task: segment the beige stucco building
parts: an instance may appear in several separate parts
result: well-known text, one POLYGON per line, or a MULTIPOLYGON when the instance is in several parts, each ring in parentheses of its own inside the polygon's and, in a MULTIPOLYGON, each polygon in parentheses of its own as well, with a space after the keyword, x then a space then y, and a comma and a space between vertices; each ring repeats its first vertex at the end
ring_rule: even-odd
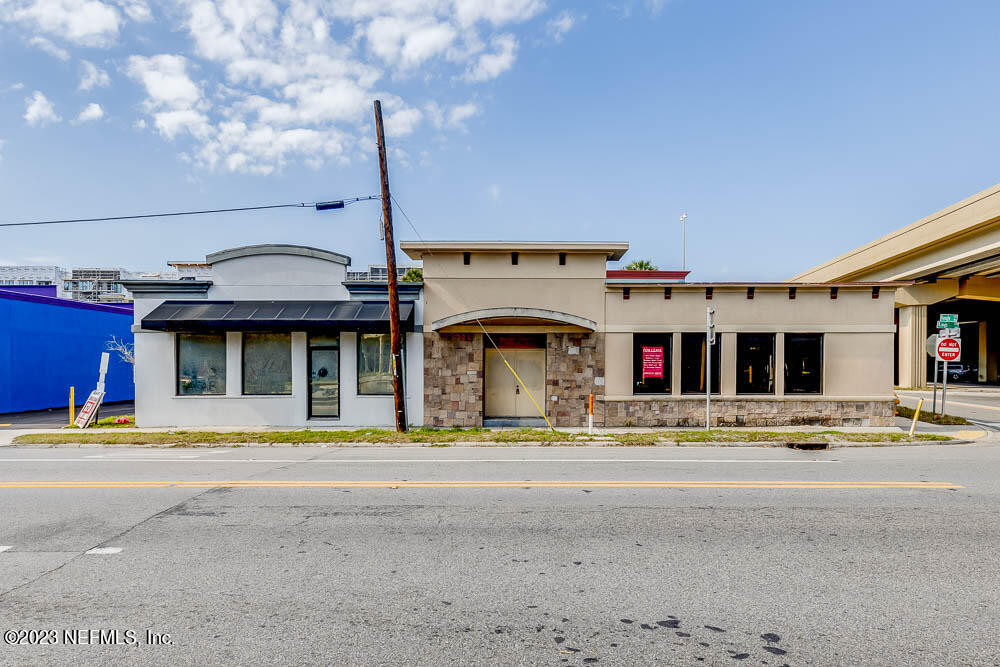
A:
POLYGON ((401 249, 412 259, 424 261, 424 422, 432 426, 467 426, 539 423, 541 410, 555 426, 585 426, 590 394, 594 395, 595 424, 605 426, 651 426, 704 425, 705 381, 710 378, 714 394, 712 423, 727 425, 890 425, 892 421, 893 308, 896 290, 908 287, 909 282, 684 283, 685 272, 642 272, 608 271, 607 262, 620 259, 628 249, 627 243, 402 242, 401 249), (716 344, 706 346, 706 308, 715 307, 716 344))
POLYGON ((903 387, 924 386, 934 368, 924 348, 927 337, 936 331, 935 324, 940 313, 956 313, 959 317, 963 348, 961 361, 962 379, 983 383, 998 382, 998 355, 1000 348, 995 342, 1000 324, 1000 214, 1000 188, 999 184, 922 219, 793 277, 792 281, 913 281, 895 290, 894 296, 898 329, 896 345, 896 382, 903 387))

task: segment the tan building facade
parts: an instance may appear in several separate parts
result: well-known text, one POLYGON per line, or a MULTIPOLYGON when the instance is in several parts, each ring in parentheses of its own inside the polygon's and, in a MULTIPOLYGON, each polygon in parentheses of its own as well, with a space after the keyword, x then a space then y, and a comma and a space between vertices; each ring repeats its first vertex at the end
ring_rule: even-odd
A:
POLYGON ((608 272, 607 261, 621 259, 629 245, 620 243, 403 242, 400 247, 412 259, 424 261, 424 416, 426 426, 470 426, 539 423, 542 412, 556 426, 585 426, 590 395, 594 396, 595 425, 604 426, 704 426, 705 380, 712 379, 713 425, 891 425, 892 418, 893 293, 906 282, 786 284, 740 283, 684 283, 684 272, 608 272), (715 307, 716 344, 705 345, 706 308, 715 307))
POLYGON ((895 359, 897 384, 904 387, 922 387, 932 378, 933 365, 925 350, 927 337, 935 332, 938 315, 945 313, 958 314, 963 348, 958 379, 980 383, 998 383, 998 367, 1000 327, 1000 237, 1000 188, 999 184, 922 219, 793 277, 791 281, 912 281, 895 291, 895 320, 898 324, 895 359))

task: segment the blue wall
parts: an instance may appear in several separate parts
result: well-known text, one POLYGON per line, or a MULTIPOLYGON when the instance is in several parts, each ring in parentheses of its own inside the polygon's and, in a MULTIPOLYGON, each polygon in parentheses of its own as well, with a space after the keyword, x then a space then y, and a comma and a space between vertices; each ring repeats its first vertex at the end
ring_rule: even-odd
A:
MULTIPOLYGON (((101 354, 112 335, 131 344, 133 340, 131 328, 133 318, 128 308, 85 304, 66 300, 0 291, 0 413, 68 406, 69 386, 75 386, 77 404, 82 404, 97 384, 101 354)), ((134 400, 134 385, 132 367, 112 352, 106 382, 106 401, 134 400)))

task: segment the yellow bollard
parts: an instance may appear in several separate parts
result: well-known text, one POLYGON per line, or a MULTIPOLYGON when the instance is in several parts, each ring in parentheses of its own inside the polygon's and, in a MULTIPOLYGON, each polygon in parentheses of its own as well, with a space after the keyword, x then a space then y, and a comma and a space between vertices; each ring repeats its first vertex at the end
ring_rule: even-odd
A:
POLYGON ((75 421, 75 389, 72 385, 70 388, 69 401, 69 419, 70 417, 69 425, 72 426, 75 421))
POLYGON ((918 404, 915 410, 913 420, 909 432, 909 437, 913 437, 917 421, 919 417, 920 412, 924 398, 918 400, 918 404))

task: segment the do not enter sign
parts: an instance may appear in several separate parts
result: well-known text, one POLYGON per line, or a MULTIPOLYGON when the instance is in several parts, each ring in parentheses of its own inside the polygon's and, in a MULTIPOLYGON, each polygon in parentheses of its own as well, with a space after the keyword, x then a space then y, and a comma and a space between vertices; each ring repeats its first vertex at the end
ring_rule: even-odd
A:
POLYGON ((959 339, 953 338, 939 338, 936 349, 937 353, 937 359, 941 361, 950 362, 959 360, 961 352, 961 344, 959 339))

